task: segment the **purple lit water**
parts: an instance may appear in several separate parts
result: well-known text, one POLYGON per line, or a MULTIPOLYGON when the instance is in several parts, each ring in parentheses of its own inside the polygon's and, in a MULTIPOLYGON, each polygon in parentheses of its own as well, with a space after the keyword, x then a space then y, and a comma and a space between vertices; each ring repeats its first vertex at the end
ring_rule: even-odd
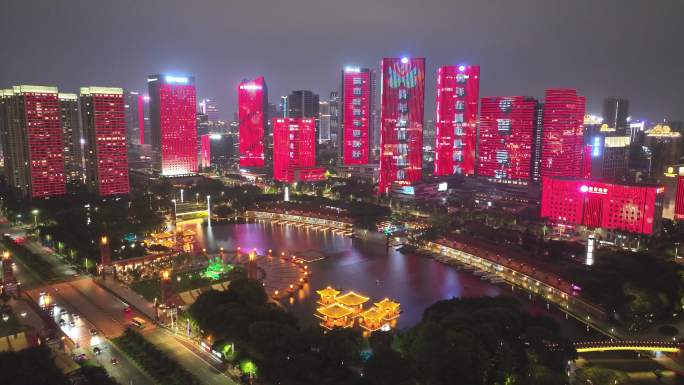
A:
MULTIPOLYGON (((244 224, 218 224, 208 227, 199 223, 187 226, 197 232, 199 242, 205 246, 209 252, 217 252, 222 247, 226 250, 233 250, 240 246, 243 250, 257 248, 260 255, 271 249, 278 254, 282 251, 291 254, 313 258, 317 255, 323 255, 324 259, 309 264, 312 274, 308 284, 291 298, 282 300, 283 306, 297 316, 304 325, 316 324, 318 319, 314 317, 317 297, 315 291, 329 285, 340 290, 352 290, 370 297, 373 302, 388 297, 400 302, 403 313, 398 322, 398 328, 407 328, 419 322, 425 308, 438 300, 459 297, 493 296, 512 293, 510 285, 495 285, 469 273, 419 255, 403 254, 391 248, 387 253, 383 242, 347 238, 329 233, 288 226, 260 222, 244 224)), ((547 310, 545 302, 539 299, 528 300, 526 295, 521 295, 521 301, 527 310, 536 314, 548 314, 559 322, 565 335, 572 338, 587 335, 583 327, 572 320, 566 320, 563 314, 556 310, 547 310)))

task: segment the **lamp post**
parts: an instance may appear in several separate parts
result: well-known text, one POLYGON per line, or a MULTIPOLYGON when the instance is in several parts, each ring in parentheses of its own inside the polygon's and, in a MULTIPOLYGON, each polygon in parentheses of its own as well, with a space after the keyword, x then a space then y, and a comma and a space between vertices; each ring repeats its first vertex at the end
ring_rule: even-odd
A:
POLYGON ((30 212, 33 214, 34 222, 34 228, 37 228, 37 217, 39 213, 39 210, 35 209, 30 212))
POLYGON ((174 221, 176 220, 177 204, 177 203, 176 199, 172 199, 172 200, 174 207, 174 221))
POLYGON ((210 199, 210 195, 207 195, 206 197, 207 201, 207 205, 208 221, 208 225, 211 226, 211 212, 210 199))
POLYGON ((681 244, 678 242, 676 242, 674 243, 675 247, 675 260, 679 258, 678 255, 678 246, 681 244))
POLYGON ((183 203, 184 201, 184 189, 181 188, 180 191, 180 202, 183 203))
POLYGON ((196 194, 196 204, 199 205, 199 194, 200 196, 199 192, 197 193, 196 194))

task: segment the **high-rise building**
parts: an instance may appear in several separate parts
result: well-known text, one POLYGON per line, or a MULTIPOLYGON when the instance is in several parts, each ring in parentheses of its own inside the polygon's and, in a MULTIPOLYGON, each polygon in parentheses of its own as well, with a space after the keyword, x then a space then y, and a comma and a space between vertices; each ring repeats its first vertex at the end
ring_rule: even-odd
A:
POLYGON ((82 87, 80 91, 81 111, 85 137, 86 182, 90 190, 102 196, 107 196, 128 194, 130 190, 129 183, 127 148, 126 139, 126 126, 124 100, 124 94, 122 88, 108 87, 82 87))
POLYGON ((434 176, 444 176, 456 174, 469 175, 475 175, 476 160, 477 128, 479 89, 479 80, 480 70, 479 66, 443 66, 438 69, 436 91, 436 122, 434 176))
POLYGON ((319 96, 311 91, 305 90, 298 90, 291 93, 287 99, 287 107, 288 113, 287 117, 294 118, 318 118, 319 110, 319 96))
POLYGON ((319 127, 318 144, 328 144, 331 139, 331 123, 330 106, 329 101, 319 101, 319 127))
POLYGON ((608 127, 616 128, 622 134, 624 130, 626 130, 628 123, 629 104, 628 100, 619 98, 605 98, 603 104, 603 123, 608 125, 608 127))
POLYGON ((532 168, 532 182, 540 182, 541 178, 541 156, 542 148, 541 148, 543 132, 543 122, 544 104, 538 101, 537 106, 535 128, 534 149, 533 153, 532 168))
POLYGON ((382 73, 381 104, 380 162, 379 181, 379 194, 389 193, 392 183, 407 185, 420 181, 422 177, 422 141, 424 117, 425 58, 384 58, 381 63, 382 73))
POLYGON ((339 142, 341 137, 340 128, 340 100, 338 92, 334 91, 330 93, 329 103, 330 113, 330 134, 331 140, 333 147, 340 147, 339 142))
POLYGON ((541 149, 541 176, 580 177, 581 175, 583 148, 583 127, 585 108, 585 98, 578 95, 575 89, 547 89, 545 95, 543 118, 543 127, 541 149))
POLYGON ((288 117, 289 106, 288 105, 288 96, 281 96, 280 99, 278 113, 277 117, 284 117, 284 118, 288 117))
POLYGON ((346 67, 342 72, 341 102, 342 142, 343 165, 356 165, 369 163, 371 133, 373 125, 372 117, 373 105, 373 78, 372 73, 368 68, 346 67))
POLYGON ((315 149, 315 122, 313 118, 275 118, 273 124, 273 139, 274 143, 273 154, 273 175, 276 180, 289 183, 300 181, 311 181, 324 179, 325 169, 315 167, 316 162, 315 149))
POLYGON ((630 145, 630 136, 626 135, 625 130, 617 130, 605 124, 588 124, 585 119, 584 148, 582 174, 583 178, 595 180, 614 181, 621 181, 627 176, 630 145))
POLYGON ((145 119, 144 118, 144 100, 142 95, 134 91, 129 91, 124 94, 125 121, 126 123, 126 136, 128 141, 128 145, 140 145, 145 143, 144 130, 145 119))
POLYGON ((63 149, 65 176, 67 184, 72 185, 82 182, 83 172, 83 163, 81 147, 81 137, 78 98, 77 94, 59 93, 60 117, 62 132, 63 149))
POLYGON ((643 140, 643 149, 647 166, 647 175, 656 180, 661 179, 668 166, 680 163, 684 154, 684 144, 682 134, 674 130, 667 124, 657 124, 646 131, 643 140))
POLYGON ((64 150, 58 92, 57 87, 22 85, 2 92, 2 104, 4 120, 2 127, 2 142, 5 161, 5 180, 20 196, 38 198, 62 195, 66 192, 66 182, 64 166, 64 150))
POLYGON ((519 96, 509 96, 505 97, 484 97, 481 102, 478 159, 478 175, 487 178, 491 181, 527 185, 533 176, 533 162, 537 113, 537 100, 531 97, 519 96))
POLYGON ((219 114, 219 110, 214 99, 206 98, 200 101, 199 105, 201 113, 207 116, 208 121, 211 123, 217 123, 219 119, 218 114, 219 114))
POLYGON ((238 85, 238 110, 240 153, 240 167, 265 167, 265 135, 267 131, 267 112, 268 100, 266 84, 262 76, 250 81, 244 80, 238 85))
POLYGON ((196 174, 198 169, 198 145, 196 115, 196 93, 194 76, 178 76, 166 74, 149 75, 148 82, 150 102, 151 138, 153 154, 153 168, 163 176, 179 176, 196 174))
POLYGON ((643 234, 653 234, 659 230, 662 216, 664 187, 656 185, 626 184, 610 183, 571 178, 549 177, 542 177, 542 188, 541 216, 550 222, 566 226, 575 226, 582 225, 587 227, 643 234))

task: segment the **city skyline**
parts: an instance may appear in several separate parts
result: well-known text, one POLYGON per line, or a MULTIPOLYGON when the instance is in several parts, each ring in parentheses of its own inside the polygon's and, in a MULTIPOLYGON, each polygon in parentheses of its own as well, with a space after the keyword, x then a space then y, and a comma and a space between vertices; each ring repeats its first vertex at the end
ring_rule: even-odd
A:
MULTIPOLYGON (((633 1, 578 2, 555 6, 536 1, 519 2, 499 7, 473 3, 454 5, 433 1, 434 8, 407 3, 394 8, 381 1, 371 3, 306 7, 306 0, 285 5, 271 4, 269 16, 256 12, 263 4, 222 5, 205 3, 187 9, 182 5, 163 7, 152 1, 127 7, 89 4, 81 7, 63 6, 55 16, 49 7, 29 1, 8 5, 0 18, 0 28, 10 34, 20 28, 19 22, 29 15, 47 28, 53 26, 63 32, 52 37, 26 30, 24 39, 9 39, 5 49, 21 60, 4 61, 0 74, 0 84, 51 84, 66 92, 75 92, 85 84, 98 84, 145 92, 145 77, 151 73, 166 72, 193 75, 197 80, 198 99, 216 99, 221 119, 231 119, 237 108, 237 97, 233 91, 241 79, 265 76, 271 91, 271 102, 293 90, 309 89, 323 96, 339 89, 339 71, 347 65, 378 69, 382 57, 405 56, 426 57, 426 87, 433 90, 438 66, 472 64, 482 67, 481 96, 524 95, 541 98, 546 88, 574 88, 587 97, 587 111, 599 115, 604 98, 614 96, 629 99, 634 119, 661 120, 684 120, 683 75, 677 64, 684 54, 676 48, 676 18, 684 8, 680 1, 659 2, 656 7, 633 1), (100 30, 98 37, 109 40, 105 51, 87 35, 76 33, 69 39, 62 38, 64 32, 89 27, 100 30), (231 38, 245 25, 252 27, 261 20, 269 26, 245 39, 231 38), (333 39, 350 20, 356 24, 351 37, 368 36, 362 41, 354 38, 333 39), (297 38, 308 34, 310 39, 325 39, 326 44, 314 44, 301 48, 294 44, 297 38), (481 17, 503 20, 495 28, 474 21, 481 17), (659 21, 658 27, 642 22, 643 14, 659 21), (366 7, 368 15, 359 16, 351 10, 366 7), (155 23, 145 16, 152 12, 160 14, 155 23), (392 22, 414 17, 409 25, 392 22), (283 36, 276 32, 285 28, 294 32, 283 36), (20 41, 36 41, 29 48, 20 41), (451 12, 463 8, 468 12, 451 12), (56 52, 72 52, 56 56, 56 52), (666 56, 672 60, 657 60, 666 56)), ((435 94, 426 94, 426 119, 434 119, 435 94)))

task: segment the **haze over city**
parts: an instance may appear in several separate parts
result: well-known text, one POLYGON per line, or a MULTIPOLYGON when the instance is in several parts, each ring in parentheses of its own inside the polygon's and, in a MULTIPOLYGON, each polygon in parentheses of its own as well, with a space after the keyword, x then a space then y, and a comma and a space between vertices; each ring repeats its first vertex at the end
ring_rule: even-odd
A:
MULTIPOLYGON (((561 87, 575 88, 587 96, 588 112, 599 114, 603 97, 618 96, 630 99, 634 119, 684 121, 684 85, 681 17, 684 13, 682 1, 604 0, 553 1, 535 0, 506 1, 446 0, 351 0, 338 2, 310 0, 272 1, 259 0, 243 1, 211 0, 191 1, 160 0, 138 1, 56 1, 26 0, 4 2, 0 14, 0 31, 5 38, 0 73, 0 84, 50 84, 72 93, 85 84, 111 85, 146 92, 146 75, 163 72, 195 75, 199 98, 216 98, 222 119, 231 119, 236 107, 235 89, 239 81, 262 75, 268 80, 271 102, 295 89, 310 89, 324 96, 339 87, 339 72, 346 64, 378 69, 381 57, 426 56, 426 90, 433 90, 438 65, 474 64, 482 66, 481 95, 527 95, 540 98, 546 88, 561 87)), ((434 119, 434 92, 426 92, 426 119, 434 119)))

